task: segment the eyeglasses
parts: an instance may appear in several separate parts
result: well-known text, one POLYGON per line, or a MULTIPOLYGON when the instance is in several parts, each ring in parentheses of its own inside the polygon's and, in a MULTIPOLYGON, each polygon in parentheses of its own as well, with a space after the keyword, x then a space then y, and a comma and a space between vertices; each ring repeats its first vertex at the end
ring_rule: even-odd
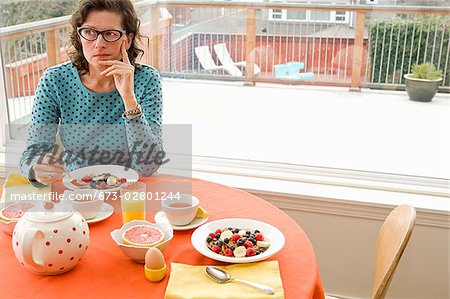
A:
POLYGON ((94 41, 99 37, 97 36, 102 35, 104 40, 108 42, 114 42, 120 39, 123 35, 124 34, 126 34, 126 31, 119 30, 115 29, 101 31, 90 28, 84 27, 79 27, 78 26, 77 31, 80 36, 86 40, 90 41, 94 41))

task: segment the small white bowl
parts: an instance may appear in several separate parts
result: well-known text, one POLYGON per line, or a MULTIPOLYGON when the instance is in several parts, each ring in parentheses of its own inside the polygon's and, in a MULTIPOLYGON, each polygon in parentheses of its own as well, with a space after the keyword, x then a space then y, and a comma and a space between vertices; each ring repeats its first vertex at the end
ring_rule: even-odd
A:
POLYGON ((72 191, 70 190, 65 190, 63 195, 65 200, 70 203, 74 210, 78 211, 86 220, 95 219, 99 214, 101 209, 104 202, 104 198, 103 191, 94 189, 84 189, 72 191))
POLYGON ((169 223, 153 223, 146 221, 138 220, 134 220, 123 225, 121 229, 117 229, 111 232, 110 234, 112 238, 116 243, 124 254, 136 262, 141 263, 145 263, 145 255, 149 247, 141 247, 125 244, 123 242, 122 236, 124 231, 129 228, 136 225, 149 225, 161 229, 164 233, 164 241, 156 246, 153 246, 163 252, 168 243, 173 237, 173 229, 169 223))

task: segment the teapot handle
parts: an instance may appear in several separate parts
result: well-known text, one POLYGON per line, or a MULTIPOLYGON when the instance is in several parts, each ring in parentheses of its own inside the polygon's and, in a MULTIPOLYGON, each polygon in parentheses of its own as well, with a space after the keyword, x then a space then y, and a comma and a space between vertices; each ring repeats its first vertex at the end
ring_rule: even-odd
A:
POLYGON ((24 235, 22 241, 21 251, 24 262, 29 265, 36 269, 42 268, 43 264, 35 261, 33 257, 33 244, 35 240, 38 233, 42 231, 32 228, 30 228, 26 230, 24 235))

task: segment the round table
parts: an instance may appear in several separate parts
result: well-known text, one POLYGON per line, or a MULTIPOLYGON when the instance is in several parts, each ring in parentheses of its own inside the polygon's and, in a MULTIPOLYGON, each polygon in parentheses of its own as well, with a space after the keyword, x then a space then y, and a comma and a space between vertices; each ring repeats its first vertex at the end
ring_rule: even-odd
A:
MULTIPOLYGON (((159 283, 152 283, 146 280, 143 271, 143 265, 134 262, 122 253, 110 236, 111 231, 122 226, 119 201, 112 202, 116 212, 110 218, 90 225, 90 241, 88 250, 78 265, 71 271, 65 274, 54 276, 39 276, 24 268, 15 257, 11 247, 11 235, 0 232, 0 289, 2 298, 53 298, 57 297, 72 298, 164 298, 165 291, 170 273, 159 283)), ((286 240, 284 248, 268 260, 278 260, 286 299, 325 298, 313 248, 307 236, 297 223, 278 208, 257 197, 243 191, 198 179, 192 179, 192 193, 200 199, 202 207, 208 211, 210 221, 225 218, 250 218, 266 222, 278 228, 284 233, 286 240)), ((193 230, 186 231, 174 231, 174 237, 170 242, 164 252, 167 265, 173 262, 195 265, 226 265, 203 256, 195 250, 191 244, 190 238, 193 230)), ((157 175, 145 180, 151 182, 159 182, 168 180, 167 176, 157 175)), ((153 214, 147 215, 147 220, 153 221, 153 214)))

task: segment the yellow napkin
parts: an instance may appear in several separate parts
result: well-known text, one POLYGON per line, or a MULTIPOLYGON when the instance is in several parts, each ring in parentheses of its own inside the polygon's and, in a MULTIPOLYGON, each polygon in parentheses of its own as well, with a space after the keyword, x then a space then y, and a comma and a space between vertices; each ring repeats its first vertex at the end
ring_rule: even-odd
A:
POLYGON ((278 265, 278 261, 263 262, 244 264, 236 264, 224 267, 220 267, 228 272, 232 278, 237 278, 271 286, 275 291, 275 295, 268 295, 254 288, 234 282, 223 284, 218 284, 207 277, 204 271, 205 266, 193 266, 176 263, 171 263, 171 270, 168 284, 165 295, 165 299, 238 299, 236 298, 248 299, 252 298, 263 299, 267 298, 276 299, 284 298, 284 293, 278 265))
POLYGON ((2 193, 1 202, 22 201, 34 201, 38 200, 43 201, 43 200, 50 201, 51 199, 50 195, 51 190, 51 186, 46 186, 42 188, 37 188, 31 185, 27 179, 20 174, 15 172, 11 172, 6 179, 2 193))

